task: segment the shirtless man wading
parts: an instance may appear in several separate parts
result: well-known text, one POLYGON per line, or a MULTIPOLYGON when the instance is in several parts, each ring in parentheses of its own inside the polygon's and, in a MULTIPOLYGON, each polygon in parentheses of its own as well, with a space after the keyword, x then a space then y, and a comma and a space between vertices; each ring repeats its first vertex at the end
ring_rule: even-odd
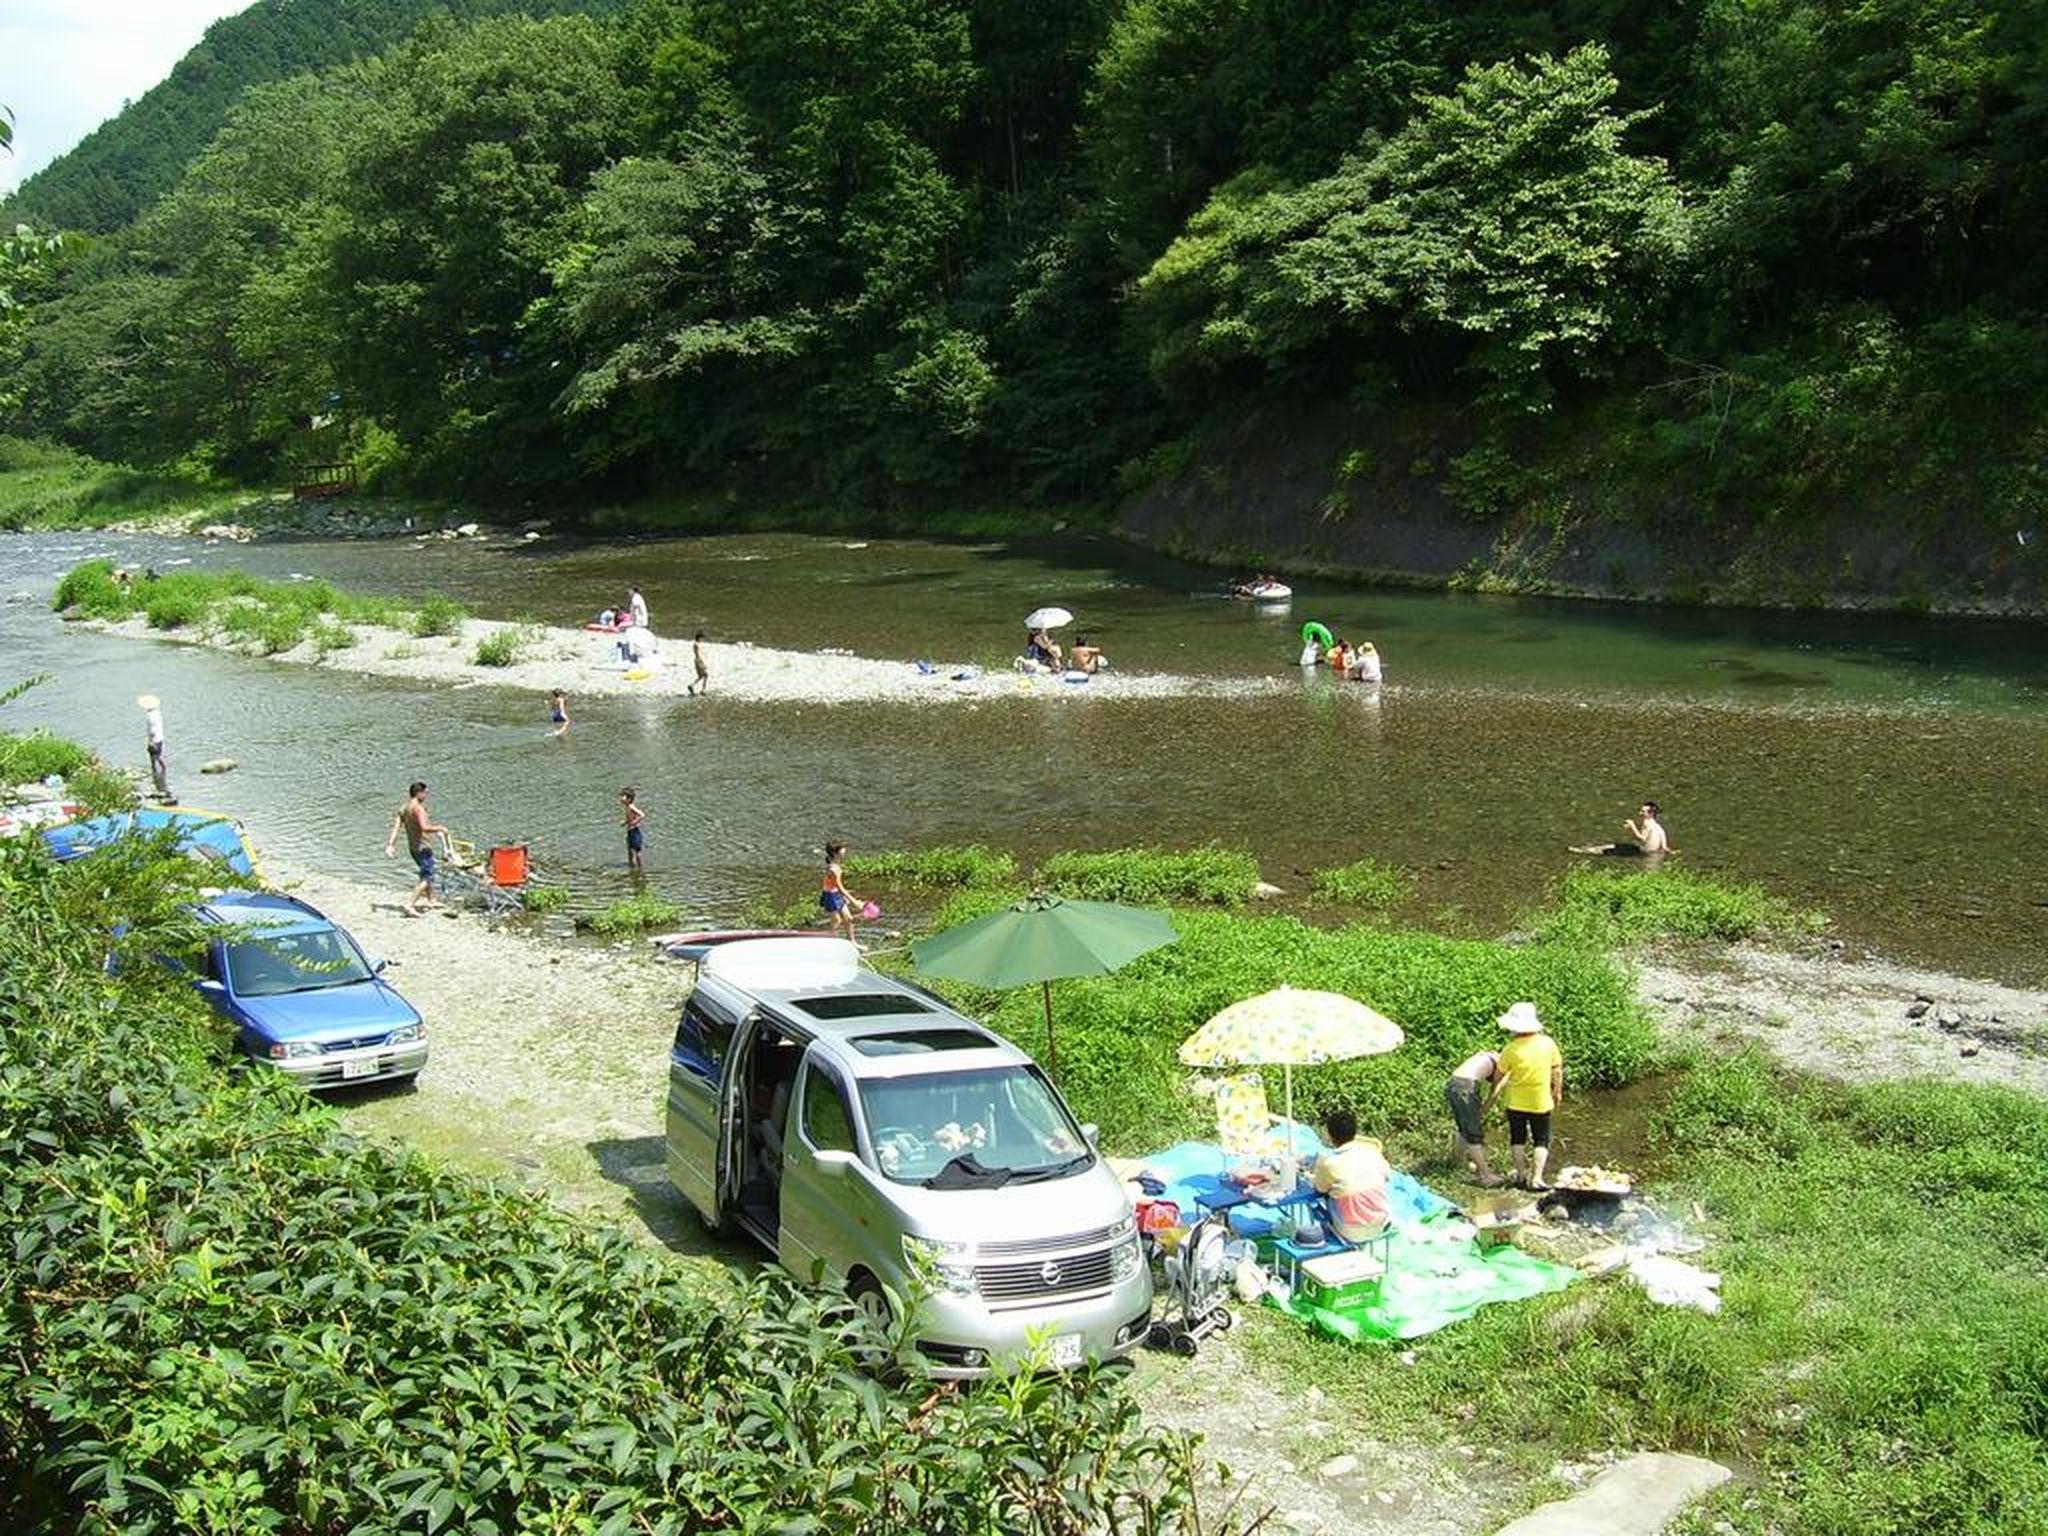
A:
POLYGON ((1663 855, 1669 851, 1668 836, 1661 822, 1659 806, 1653 801, 1644 801, 1639 810, 1640 821, 1627 818, 1622 825, 1633 841, 1602 844, 1573 846, 1570 851, 1576 854, 1630 857, 1646 857, 1663 855))
POLYGON ((429 819, 426 803, 428 785, 417 780, 410 785, 408 799, 396 814, 387 838, 386 857, 394 856, 398 833, 403 830, 420 879, 405 909, 408 915, 418 916, 433 902, 435 872, 435 856, 430 839, 438 834, 446 846, 449 830, 429 819))

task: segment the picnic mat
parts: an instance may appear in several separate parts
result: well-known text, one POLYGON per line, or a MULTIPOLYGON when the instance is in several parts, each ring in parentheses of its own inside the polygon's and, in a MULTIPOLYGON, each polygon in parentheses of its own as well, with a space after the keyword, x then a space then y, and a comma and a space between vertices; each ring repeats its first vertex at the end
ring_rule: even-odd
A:
MULTIPOLYGON (((1182 1207, 1183 1219, 1193 1220, 1197 1196, 1210 1197, 1237 1186, 1227 1185, 1223 1174, 1232 1161, 1215 1142, 1186 1141, 1139 1160, 1141 1170, 1165 1185, 1163 1197, 1182 1207)), ((1417 1222, 1451 1211, 1450 1203, 1410 1176, 1395 1170, 1389 1180, 1390 1217, 1396 1222, 1417 1222)), ((1231 1226, 1242 1236, 1262 1236, 1272 1229, 1279 1218, 1264 1211, 1239 1209, 1231 1211, 1231 1226)), ((1311 1127, 1295 1126, 1295 1154, 1305 1161, 1328 1149, 1311 1127)))
POLYGON ((1387 1272, 1376 1299, 1339 1309, 1319 1307, 1294 1296, 1283 1299, 1269 1293, 1269 1303, 1327 1334, 1355 1342, 1405 1340, 1424 1336, 1469 1316, 1488 1303, 1518 1301, 1561 1290, 1579 1276, 1573 1268, 1543 1261, 1506 1244, 1482 1254, 1464 1221, 1440 1217, 1429 1221, 1398 1223, 1390 1245, 1387 1272))
MULTIPOLYGON (((1574 1269, 1535 1258, 1508 1244, 1482 1254, 1467 1223, 1455 1217, 1451 1203, 1408 1175, 1395 1171, 1389 1181, 1389 1206, 1395 1229, 1390 1246, 1388 1272, 1376 1300, 1340 1309, 1322 1308, 1297 1299, 1268 1298, 1271 1304, 1330 1335, 1354 1341, 1406 1340, 1424 1336, 1469 1316, 1488 1303, 1517 1301, 1564 1289, 1579 1274, 1574 1269)), ((1191 1220, 1198 1195, 1213 1195, 1227 1188, 1223 1175, 1231 1161, 1217 1144, 1188 1140, 1140 1160, 1142 1171, 1165 1184, 1164 1198, 1173 1200, 1191 1220)), ((1277 1219, 1258 1209, 1240 1208, 1230 1212, 1231 1226, 1243 1236, 1263 1235, 1277 1219)), ((1296 1153, 1305 1160, 1326 1149, 1313 1129, 1295 1127, 1296 1153)))

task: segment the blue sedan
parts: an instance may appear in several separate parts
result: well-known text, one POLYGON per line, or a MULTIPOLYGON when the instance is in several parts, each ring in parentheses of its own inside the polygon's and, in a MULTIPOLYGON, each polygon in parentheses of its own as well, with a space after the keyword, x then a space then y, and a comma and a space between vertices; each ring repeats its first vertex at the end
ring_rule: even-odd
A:
POLYGON ((351 936, 303 900, 268 891, 229 891, 209 898, 196 909, 202 922, 233 929, 209 944, 198 988, 214 1007, 237 1026, 239 1047, 254 1060, 280 1069, 311 1089, 411 1078, 424 1067, 428 1051, 421 1015, 381 977, 382 963, 372 963, 351 936))

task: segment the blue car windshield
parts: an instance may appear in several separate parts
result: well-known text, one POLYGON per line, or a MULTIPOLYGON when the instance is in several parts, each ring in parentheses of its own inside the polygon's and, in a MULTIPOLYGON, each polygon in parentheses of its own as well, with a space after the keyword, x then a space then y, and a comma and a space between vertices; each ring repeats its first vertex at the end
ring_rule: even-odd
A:
POLYGON ((1093 1163, 1087 1144, 1057 1095, 1035 1070, 1019 1066, 868 1079, 860 1084, 860 1095, 880 1172, 898 1183, 923 1184, 941 1179, 940 1187, 969 1187, 1036 1181, 1077 1172, 1093 1163))
POLYGON ((228 980, 237 997, 263 997, 357 983, 368 979, 372 974, 353 945, 336 930, 325 928, 251 937, 225 946, 228 980))

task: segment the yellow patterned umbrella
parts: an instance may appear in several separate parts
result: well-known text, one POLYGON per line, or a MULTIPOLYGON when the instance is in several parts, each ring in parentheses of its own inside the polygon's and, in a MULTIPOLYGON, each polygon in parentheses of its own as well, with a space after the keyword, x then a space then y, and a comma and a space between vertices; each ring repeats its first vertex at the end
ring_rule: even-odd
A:
POLYGON ((1178 1053, 1183 1064, 1202 1067, 1279 1065, 1284 1069, 1289 1157, 1293 1158, 1294 1138, 1292 1068, 1387 1053, 1401 1046, 1405 1037, 1400 1027, 1363 1003, 1341 994, 1284 987, 1227 1006, 1185 1042, 1178 1053))

